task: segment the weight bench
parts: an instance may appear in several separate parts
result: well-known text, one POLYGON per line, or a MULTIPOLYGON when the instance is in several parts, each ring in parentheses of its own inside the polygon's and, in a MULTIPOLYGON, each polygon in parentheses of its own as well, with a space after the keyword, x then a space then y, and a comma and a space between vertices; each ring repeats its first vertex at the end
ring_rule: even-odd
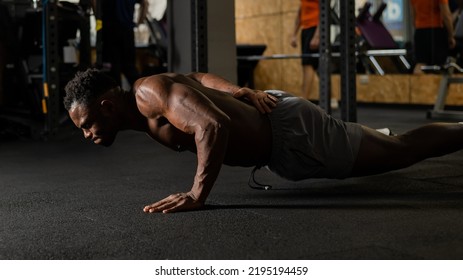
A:
POLYGON ((423 66, 421 69, 426 72, 443 72, 439 87, 438 92, 435 103, 433 109, 427 112, 427 119, 444 119, 463 120, 463 111, 449 110, 445 110, 445 105, 448 94, 449 86, 452 84, 459 84, 463 83, 463 77, 453 77, 453 73, 463 73, 463 68, 456 64, 454 58, 449 58, 447 63, 442 66, 423 66))
POLYGON ((360 11, 356 19, 356 24, 360 31, 362 36, 365 40, 368 50, 360 53, 360 57, 364 63, 371 65, 376 74, 384 75, 385 71, 376 58, 381 56, 396 57, 401 62, 401 66, 407 73, 412 67, 405 57, 406 51, 405 49, 400 49, 398 45, 380 19, 387 6, 387 4, 383 2, 374 15, 370 14, 371 3, 366 2, 360 11))

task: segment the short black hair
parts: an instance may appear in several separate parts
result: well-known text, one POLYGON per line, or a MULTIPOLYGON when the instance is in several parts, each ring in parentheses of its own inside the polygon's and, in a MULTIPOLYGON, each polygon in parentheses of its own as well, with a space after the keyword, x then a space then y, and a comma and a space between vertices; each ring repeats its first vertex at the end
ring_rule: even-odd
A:
POLYGON ((85 71, 81 71, 77 73, 73 79, 66 84, 65 89, 66 95, 64 98, 64 104, 65 108, 69 111, 74 103, 80 104, 86 106, 103 94, 109 90, 114 88, 118 86, 117 82, 112 78, 100 70, 94 68, 90 68, 85 71))

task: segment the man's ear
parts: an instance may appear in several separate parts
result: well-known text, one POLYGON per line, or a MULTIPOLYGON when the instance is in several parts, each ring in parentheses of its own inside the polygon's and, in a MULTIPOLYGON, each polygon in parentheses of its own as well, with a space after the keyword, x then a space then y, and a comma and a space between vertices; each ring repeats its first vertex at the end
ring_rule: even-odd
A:
POLYGON ((108 116, 113 114, 115 110, 115 108, 114 104, 111 100, 105 99, 100 102, 101 108, 102 111, 101 111, 104 116, 108 116))

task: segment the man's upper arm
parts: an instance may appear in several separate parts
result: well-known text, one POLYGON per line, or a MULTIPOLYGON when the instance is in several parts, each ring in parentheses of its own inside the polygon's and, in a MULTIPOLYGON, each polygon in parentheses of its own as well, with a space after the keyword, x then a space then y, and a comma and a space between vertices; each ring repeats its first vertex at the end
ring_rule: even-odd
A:
POLYGON ((140 110, 143 114, 149 118, 155 118, 161 116, 167 118, 170 123, 182 131, 187 133, 192 134, 201 129, 203 129, 212 123, 228 123, 229 117, 222 111, 208 98, 205 95, 182 84, 174 82, 167 78, 162 78, 154 83, 147 80, 146 79, 137 84, 137 98, 140 110))
POLYGON ((229 94, 233 96, 241 87, 233 83, 232 83, 224 78, 217 75, 211 73, 207 73, 193 72, 194 73, 187 74, 186 77, 190 78, 196 81, 202 85, 206 87, 221 91, 229 94))
POLYGON ((164 115, 174 126, 183 131, 190 134, 205 130, 212 125, 219 125, 220 126, 227 125, 230 120, 228 116, 221 110, 208 98, 203 94, 184 85, 179 83, 175 83, 171 85, 166 108, 164 115))
POLYGON ((440 8, 441 14, 443 16, 450 16, 451 18, 451 13, 448 3, 441 3, 439 4, 440 8))

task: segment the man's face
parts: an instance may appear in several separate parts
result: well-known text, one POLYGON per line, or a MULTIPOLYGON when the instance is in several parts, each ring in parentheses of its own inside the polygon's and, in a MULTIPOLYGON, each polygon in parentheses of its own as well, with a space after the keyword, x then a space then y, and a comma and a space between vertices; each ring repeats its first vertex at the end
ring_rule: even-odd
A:
POLYGON ((91 140, 96 144, 105 146, 109 146, 113 143, 115 139, 117 134, 117 130, 115 126, 115 122, 111 120, 111 116, 103 114, 101 105, 97 103, 93 105, 88 106, 80 105, 73 106, 69 111, 70 118, 78 128, 82 129, 85 138, 91 140))

